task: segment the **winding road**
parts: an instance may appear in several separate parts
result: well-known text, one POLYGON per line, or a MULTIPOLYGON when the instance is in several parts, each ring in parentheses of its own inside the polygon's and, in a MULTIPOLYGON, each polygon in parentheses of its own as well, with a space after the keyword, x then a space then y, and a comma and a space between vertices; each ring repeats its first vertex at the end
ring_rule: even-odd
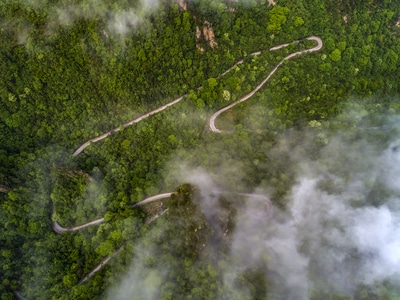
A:
MULTIPOLYGON (((227 106, 214 113, 211 117, 209 121, 209 126, 212 131, 218 133, 223 132, 215 126, 215 122, 216 118, 224 112, 232 108, 238 104, 243 102, 247 100, 254 95, 257 91, 261 89, 264 85, 276 71, 285 61, 305 53, 309 53, 313 52, 318 51, 322 48, 323 44, 322 40, 316 36, 312 36, 305 39, 309 40, 316 41, 317 45, 313 48, 293 53, 287 56, 281 60, 278 64, 268 75, 258 86, 249 93, 238 100, 227 106)), ((299 40, 295 40, 297 41, 276 46, 269 49, 270 51, 274 51, 290 45, 299 42, 299 40)))
MULTIPOLYGON (((63 233, 64 232, 71 232, 79 230, 89 226, 96 225, 97 225, 105 221, 104 217, 75 227, 62 227, 57 221, 53 221, 52 223, 52 227, 55 232, 59 234, 63 233)), ((175 193, 173 192, 169 193, 164 193, 149 197, 140 202, 136 203, 130 207, 132 208, 140 206, 159 200, 171 197, 171 195, 175 193)), ((52 215, 54 212, 54 207, 52 207, 52 215)))
MULTIPOLYGON (((284 61, 303 54, 318 51, 322 48, 323 44, 322 39, 316 36, 312 36, 305 39, 317 42, 317 46, 313 47, 313 48, 297 52, 291 54, 282 59, 279 63, 259 85, 248 94, 224 108, 214 113, 210 119, 209 124, 212 131, 218 133, 223 132, 215 127, 215 120, 219 115, 240 103, 245 101, 254 95, 270 78, 283 63, 284 61)), ((78 155, 91 144, 103 140, 113 133, 120 131, 121 127, 125 128, 139 122, 172 106, 178 103, 189 94, 184 94, 168 103, 143 115, 128 122, 101 135, 91 139, 82 144, 72 155, 74 157, 78 155)), ((275 46, 269 49, 269 51, 274 51, 299 42, 301 40, 297 40, 292 42, 275 46)), ((231 67, 220 75, 219 77, 223 77, 238 65, 243 63, 243 59, 237 62, 231 67)), ((260 55, 263 51, 258 51, 250 54, 250 55, 255 56, 260 55)), ((202 89, 202 85, 196 89, 198 90, 202 89)))
MULTIPOLYGON (((218 116, 238 104, 247 100, 263 87, 264 85, 276 71, 285 61, 301 55, 307 53, 318 51, 322 48, 323 44, 322 39, 316 36, 312 36, 305 39, 312 41, 316 41, 317 45, 313 48, 293 53, 288 55, 282 59, 274 69, 270 72, 266 78, 249 93, 238 100, 216 112, 211 117, 209 121, 209 126, 212 131, 220 134, 222 131, 215 127, 215 121, 218 116)), ((168 103, 139 117, 132 120, 122 125, 123 128, 130 126, 164 110, 180 102, 188 94, 184 94, 168 103)), ((100 224, 105 221, 103 217, 79 226, 67 228, 60 226, 55 220, 52 224, 52 228, 56 233, 71 232, 79 230, 89 226, 100 224)), ((122 127, 117 127, 101 135, 91 139, 82 144, 72 155, 74 157, 78 155, 88 147, 92 143, 100 141, 104 139, 113 133, 120 131, 122 127)), ((86 281, 102 268, 110 259, 119 253, 125 248, 122 245, 117 251, 103 259, 92 271, 78 283, 82 283, 86 281)), ((172 193, 162 193, 145 199, 142 201, 133 205, 132 208, 162 199, 171 197, 172 193)), ((259 198, 265 200, 267 207, 267 216, 271 216, 273 213, 273 207, 268 197, 263 195, 239 193, 240 195, 252 198, 259 198)), ((269 51, 274 51, 289 46, 289 45, 299 43, 300 39, 295 41, 275 46, 269 49, 269 51)), ((244 62, 243 58, 237 62, 231 67, 220 75, 219 78, 224 76, 234 69, 234 67, 244 62)), ((159 215, 156 215, 149 223, 158 218, 166 212, 166 210, 159 215)), ((263 52, 260 51, 249 54, 253 56, 259 55, 263 52)), ((196 89, 199 90, 203 87, 201 86, 196 89)))
MULTIPOLYGON (((270 72, 266 78, 249 93, 238 100, 216 112, 212 115, 209 121, 209 126, 212 131, 220 134, 222 131, 215 127, 215 121, 218 116, 238 104, 245 101, 254 95, 257 91, 261 89, 264 85, 282 64, 287 60, 303 54, 318 51, 322 48, 323 44, 322 39, 316 36, 312 36, 305 39, 312 41, 316 41, 317 45, 313 48, 293 53, 283 58, 274 69, 270 72)), ((101 135, 91 139, 82 144, 71 156, 75 157, 84 151, 90 144, 103 140, 113 133, 120 131, 122 126, 124 128, 139 122, 172 106, 180 102, 188 94, 184 94, 168 103, 143 115, 124 124, 120 127, 115 128, 101 135)), ((104 217, 75 227, 62 227, 58 222, 54 221, 52 223, 52 227, 55 232, 59 234, 76 231, 90 226, 99 224, 105 221, 104 217)), ((124 249, 125 245, 123 245, 112 254, 106 257, 87 275, 83 279, 79 281, 79 284, 84 283, 104 266, 107 264, 110 259, 118 254, 124 249)), ((132 208, 150 203, 151 202, 171 197, 174 192, 164 193, 149 197, 138 203, 132 205, 132 208)), ((273 212, 273 207, 268 197, 263 195, 255 194, 237 193, 240 195, 252 198, 258 198, 263 200, 267 206, 267 216, 271 216, 273 212)), ((292 42, 275 46, 269 49, 269 51, 274 51, 298 42, 301 40, 297 40, 292 42)), ((227 74, 236 66, 243 63, 243 60, 240 60, 227 70, 220 75, 219 77, 225 76, 227 74)), ((148 223, 150 223, 163 215, 168 210, 166 209, 160 214, 153 217, 148 223)), ((18 291, 14 291, 14 295, 19 299, 26 299, 18 291)), ((259 55, 263 52, 260 51, 249 54, 255 56, 259 55)), ((54 208, 52 204, 51 211, 53 216, 54 208)), ((196 89, 199 90, 203 87, 201 86, 196 89)))
MULTIPOLYGON (((257 218, 270 218, 273 214, 273 207, 272 203, 268 197, 264 195, 260 194, 248 193, 234 193, 248 198, 261 199, 263 204, 267 205, 267 210, 260 211, 258 215, 252 215, 252 217, 257 218)), ((96 266, 81 280, 80 280, 78 284, 84 283, 97 272, 101 270, 103 266, 104 266, 108 263, 110 259, 114 257, 118 254, 124 249, 125 245, 123 245, 110 255, 107 256, 96 266)), ((142 205, 158 200, 171 197, 170 196, 175 193, 165 193, 150 197, 132 206, 133 207, 142 205)), ((156 215, 145 224, 149 224, 159 218, 169 210, 165 208, 161 213, 156 215)), ((224 193, 219 191, 215 193, 224 193)), ((74 228, 82 227, 83 229, 82 225, 74 228)), ((68 231, 67 229, 63 231, 68 231)))

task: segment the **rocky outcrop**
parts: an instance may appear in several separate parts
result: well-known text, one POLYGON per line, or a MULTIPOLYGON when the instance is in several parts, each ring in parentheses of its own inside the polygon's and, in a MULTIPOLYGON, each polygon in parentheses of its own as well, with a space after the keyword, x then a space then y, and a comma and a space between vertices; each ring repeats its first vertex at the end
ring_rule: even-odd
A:
MULTIPOLYGON (((202 42, 206 42, 211 48, 213 48, 218 45, 215 39, 215 36, 211 23, 206 20, 205 20, 203 24, 204 25, 201 25, 196 26, 196 32, 195 36, 196 44, 196 48, 200 50, 202 54, 205 50, 205 49, 202 44, 202 42)), ((188 10, 188 1, 186 0, 175 0, 175 1, 178 5, 181 10, 186 11, 188 10)), ((193 19, 197 21, 196 22, 197 24, 201 24, 202 21, 200 16, 193 14, 193 19)), ((233 11, 231 12, 234 12, 234 8, 233 11)), ((230 8, 229 11, 231 11, 230 8)))
POLYGON ((202 53, 206 50, 199 44, 202 39, 206 42, 207 42, 210 47, 213 48, 217 46, 217 42, 215 40, 215 36, 211 23, 207 21, 205 21, 202 29, 199 28, 199 26, 196 26, 196 46, 202 53))
POLYGON ((217 44, 215 40, 215 35, 213 29, 211 25, 208 21, 205 21, 204 24, 203 31, 203 35, 205 39, 209 44, 211 48, 214 48, 217 44))

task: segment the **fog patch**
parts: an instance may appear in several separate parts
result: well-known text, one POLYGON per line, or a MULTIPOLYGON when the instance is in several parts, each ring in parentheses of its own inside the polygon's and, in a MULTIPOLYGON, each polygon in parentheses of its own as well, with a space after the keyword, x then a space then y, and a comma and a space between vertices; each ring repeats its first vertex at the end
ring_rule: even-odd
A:
MULTIPOLYGON (((124 3, 118 4, 103 0, 84 0, 65 3, 58 3, 52 4, 47 1, 31 0, 20 0, 20 5, 29 10, 34 10, 43 13, 45 10, 48 17, 46 27, 46 34, 49 35, 54 33, 58 26, 65 27, 72 27, 79 19, 88 20, 101 20, 105 25, 104 29, 106 34, 110 33, 124 36, 130 33, 140 25, 146 22, 149 16, 160 8, 160 0, 139 0, 135 5, 124 3)), ((22 32, 18 35, 23 35, 26 33, 22 32)), ((24 22, 21 18, 19 22, 24 22)))
POLYGON ((398 276, 400 271, 400 242, 398 238, 400 233, 398 211, 391 211, 387 205, 383 205, 376 207, 366 204, 360 207, 354 207, 352 203, 354 193, 352 185, 348 185, 346 189, 337 194, 329 194, 318 186, 320 179, 311 179, 304 176, 293 189, 292 194, 293 203, 290 208, 296 230, 294 239, 298 241, 299 246, 298 251, 309 257, 308 272, 312 285, 316 287, 323 286, 337 292, 353 294, 360 285, 370 285, 381 281, 394 275, 398 276))
POLYGON ((249 268, 254 269, 261 265, 265 268, 265 275, 273 283, 270 288, 269 294, 285 294, 285 299, 307 299, 308 295, 309 285, 307 277, 308 258, 298 251, 299 245, 296 238, 297 230, 292 221, 282 212, 275 208, 275 214, 273 218, 255 202, 249 201, 246 207, 238 216, 236 228, 232 236, 232 240, 230 248, 232 260, 240 262, 239 265, 231 267, 231 271, 224 275, 224 283, 225 289, 230 289, 235 288, 235 282, 242 272, 249 268))
MULTIPOLYGON (((234 231, 229 233, 229 257, 233 263, 221 271, 223 290, 234 290, 245 299, 251 292, 237 285, 237 280, 245 270, 263 267, 269 284, 269 297, 280 299, 310 299, 316 290, 353 296, 365 287, 389 283, 393 287, 400 274, 400 147, 397 117, 386 118, 375 115, 373 120, 364 112, 347 111, 344 115, 339 116, 340 122, 349 122, 349 128, 342 131, 335 130, 335 119, 329 124, 323 123, 320 128, 309 128, 299 131, 289 130, 270 151, 277 157, 287 155, 287 168, 295 172, 295 180, 287 196, 287 205, 283 211, 273 206, 273 215, 266 201, 246 201, 244 206, 238 207, 234 231), (317 136, 324 134, 328 144, 318 144, 317 136)), ((173 160, 174 183, 189 182, 198 187, 202 196, 200 205, 204 213, 211 219, 221 212, 218 207, 218 196, 213 191, 230 191, 234 193, 249 193, 249 190, 267 196, 275 188, 263 180, 263 186, 258 189, 243 185, 246 164, 226 159, 217 142, 212 153, 220 152, 221 161, 207 170, 181 160, 173 160)), ((378 296, 379 291, 371 289, 370 293, 378 296)), ((191 157, 203 154, 194 152, 191 157)))
POLYGON ((141 1, 133 7, 118 8, 108 4, 107 2, 95 0, 88 1, 84 1, 77 5, 70 5, 62 7, 54 7, 55 14, 56 18, 52 20, 52 24, 57 24, 63 26, 71 26, 78 18, 88 19, 101 18, 107 25, 105 30, 115 34, 123 35, 124 36, 128 34, 145 20, 148 15, 158 9, 159 1, 155 0, 145 1, 141 1))
MULTIPOLYGON (((135 254, 132 260, 132 264, 126 274, 124 274, 121 281, 117 285, 110 289, 108 291, 105 299, 126 300, 139 300, 143 299, 150 300, 155 300, 159 299, 160 291, 163 283, 167 274, 167 269, 153 268, 149 267, 149 261, 157 259, 154 249, 149 248, 143 243, 138 243, 135 247, 135 254)), ((151 234, 155 232, 153 231, 148 233, 151 234)))
MULTIPOLYGON (((270 281, 273 293, 287 299, 309 299, 314 289, 349 295, 353 295, 363 286, 370 286, 398 278, 400 274, 400 161, 399 143, 390 143, 382 151, 382 145, 374 146, 369 138, 327 134, 330 143, 318 153, 317 160, 303 155, 306 141, 292 149, 290 161, 297 170, 296 182, 289 194, 289 202, 285 212, 275 208, 273 218, 269 217, 266 213, 264 218, 254 216, 262 214, 262 210, 251 202, 238 215, 236 229, 232 236, 231 254, 235 261, 241 261, 243 268, 252 268, 266 261, 266 275, 270 281)), ((225 276, 231 289, 234 276, 230 273, 225 276)), ((236 266, 231 269, 238 277, 241 271, 236 266)))

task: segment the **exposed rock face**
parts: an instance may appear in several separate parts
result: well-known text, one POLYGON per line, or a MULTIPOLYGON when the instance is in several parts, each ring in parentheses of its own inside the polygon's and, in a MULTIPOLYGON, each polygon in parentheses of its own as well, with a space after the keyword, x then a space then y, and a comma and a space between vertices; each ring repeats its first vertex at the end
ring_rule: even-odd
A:
MULTIPOLYGON (((202 28, 198 26, 196 26, 196 33, 195 37, 196 41, 196 48, 200 50, 202 53, 206 50, 200 45, 200 41, 203 39, 208 43, 211 48, 213 48, 218 44, 215 40, 215 36, 211 23, 206 20, 203 25, 202 28)), ((176 0, 176 2, 182 10, 187 11, 188 7, 187 0, 176 0)), ((195 15, 192 18, 197 19, 195 15)))
POLYGON ((274 6, 276 5, 276 2, 273 0, 268 0, 268 5, 271 6, 271 5, 274 6))
POLYGON ((208 21, 205 21, 204 24, 203 30, 203 34, 205 39, 209 44, 211 48, 214 48, 217 44, 215 40, 215 37, 212 26, 211 25, 208 21))
POLYGON ((344 22, 347 23, 348 21, 348 15, 344 15, 343 18, 344 22))
POLYGON ((200 30, 199 26, 196 26, 196 46, 202 53, 205 51, 203 47, 200 46, 199 42, 201 37, 203 37, 206 42, 208 42, 208 43, 211 48, 215 48, 213 47, 217 46, 217 42, 215 40, 215 35, 213 31, 213 29, 211 25, 208 21, 205 21, 202 30, 200 30))

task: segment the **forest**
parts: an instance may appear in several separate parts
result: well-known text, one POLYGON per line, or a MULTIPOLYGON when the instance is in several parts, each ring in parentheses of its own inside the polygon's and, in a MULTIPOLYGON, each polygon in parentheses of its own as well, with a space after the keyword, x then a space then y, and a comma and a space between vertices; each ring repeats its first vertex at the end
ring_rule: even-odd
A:
POLYGON ((400 174, 395 163, 399 137, 400 89, 400 6, 397 0, 311 0, 305 1, 227 0, 157 1, 135 0, 4 0, 0 2, 0 264, 0 299, 287 299, 291 300, 348 299, 400 299, 400 257, 396 253, 386 260, 388 252, 400 253, 400 205, 400 188, 394 183, 400 174), (274 74, 252 97, 220 115, 215 124, 222 132, 210 131, 209 120, 214 113, 251 92, 281 62, 274 74), (347 218, 308 212, 300 204, 306 197, 311 208, 329 207, 347 218), (319 248, 309 233, 325 226, 339 229, 321 233, 319 248), (317 45, 309 36, 319 37, 324 44, 319 51, 306 52, 317 45), (369 227, 375 225, 390 232, 384 238, 369 227), (146 115, 182 96, 180 100, 160 111, 146 115), (317 248, 333 253, 331 262, 317 248), (96 224, 79 229, 73 228, 96 220, 96 224), (361 239, 363 228, 370 228, 369 235, 361 239), (153 201, 149 196, 170 193, 153 201), (281 61, 296 51, 303 54, 281 61), (351 227, 353 233, 346 232, 344 223, 351 227), (272 51, 273 46, 290 44, 272 51), (381 226, 378 220, 389 220, 381 226))

